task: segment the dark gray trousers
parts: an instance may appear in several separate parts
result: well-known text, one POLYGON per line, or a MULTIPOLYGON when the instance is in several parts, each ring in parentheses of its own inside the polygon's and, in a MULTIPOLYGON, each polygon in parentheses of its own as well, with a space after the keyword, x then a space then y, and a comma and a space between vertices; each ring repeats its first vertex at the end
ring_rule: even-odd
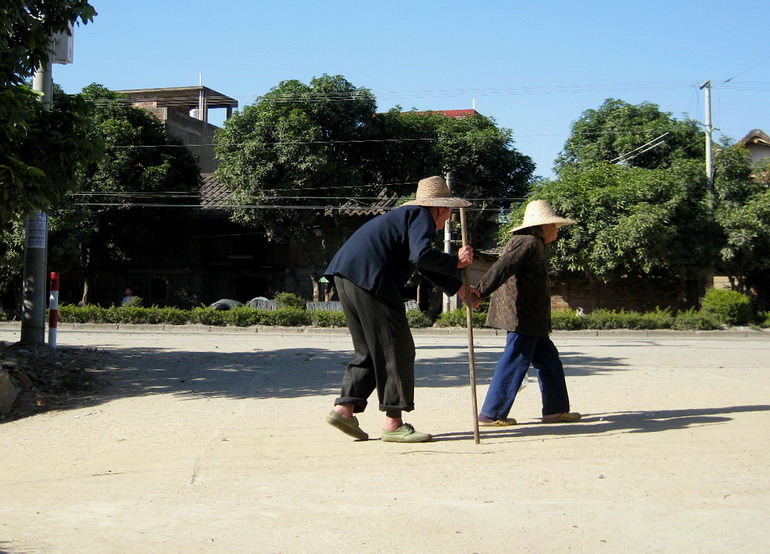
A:
POLYGON ((414 407, 414 369, 415 347, 404 308, 387 302, 340 276, 335 276, 334 280, 352 338, 355 353, 355 357, 345 370, 340 397, 336 399, 335 404, 353 403, 355 413, 364 411, 369 396, 376 388, 381 411, 394 410, 412 411, 414 407))

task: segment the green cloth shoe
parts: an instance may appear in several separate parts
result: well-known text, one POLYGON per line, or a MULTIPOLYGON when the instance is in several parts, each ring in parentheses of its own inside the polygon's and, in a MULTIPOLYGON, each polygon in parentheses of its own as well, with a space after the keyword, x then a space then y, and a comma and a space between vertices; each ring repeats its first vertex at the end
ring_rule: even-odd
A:
POLYGON ((412 425, 408 423, 404 423, 397 429, 393 431, 387 431, 383 430, 381 440, 385 442, 417 443, 422 442, 428 442, 432 440, 432 435, 425 433, 417 432, 412 425))
POLYGON ((326 420, 329 424, 346 434, 359 440, 368 440, 368 434, 361 429, 356 417, 346 418, 332 410, 327 417, 326 420))

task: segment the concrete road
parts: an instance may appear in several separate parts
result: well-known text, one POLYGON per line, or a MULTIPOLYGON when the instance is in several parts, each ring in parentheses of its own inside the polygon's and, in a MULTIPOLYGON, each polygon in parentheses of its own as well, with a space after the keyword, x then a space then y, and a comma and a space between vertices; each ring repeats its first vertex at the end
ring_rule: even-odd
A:
MULTIPOLYGON (((0 425, 0 551, 17 553, 340 552, 545 552, 770 552, 767 524, 770 507, 770 334, 758 332, 555 333, 554 338, 565 363, 573 408, 586 416, 580 424, 541 425, 539 392, 533 375, 511 412, 520 424, 512 428, 482 431, 480 444, 474 444, 465 331, 417 331, 417 408, 406 419, 437 438, 433 443, 409 445, 353 441, 324 423, 352 350, 346 331, 297 330, 61 326, 60 347, 95 347, 104 353, 104 391, 77 407, 0 425)), ((480 404, 505 340, 490 330, 474 333, 480 404)), ((371 407, 358 419, 376 440, 382 415, 371 407)), ((18 341, 18 324, 0 324, 0 341, 18 341)))

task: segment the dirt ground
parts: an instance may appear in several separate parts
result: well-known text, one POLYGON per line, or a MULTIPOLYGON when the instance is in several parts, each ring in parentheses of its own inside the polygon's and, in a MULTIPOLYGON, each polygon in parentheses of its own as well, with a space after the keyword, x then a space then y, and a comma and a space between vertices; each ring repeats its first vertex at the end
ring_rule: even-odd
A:
MULTIPOLYGON (((769 552, 767 518, 770 513, 770 378, 767 358, 770 334, 761 332, 669 333, 557 333, 553 336, 565 363, 573 408, 586 416, 580 424, 541 425, 539 392, 533 375, 511 412, 521 424, 509 429, 482 429, 480 444, 474 443, 465 331, 417 331, 417 407, 406 419, 436 437, 433 443, 406 445, 377 441, 382 415, 372 406, 358 419, 374 440, 356 442, 324 423, 353 350, 344 330, 298 330, 61 326, 58 344, 99 359, 90 373, 100 386, 54 410, 0 423, 0 552, 24 553, 333 552, 632 552, 769 552)), ((481 403, 505 339, 490 330, 476 330, 477 400, 481 403)), ((0 341, 18 341, 18 325, 0 323, 0 341)))

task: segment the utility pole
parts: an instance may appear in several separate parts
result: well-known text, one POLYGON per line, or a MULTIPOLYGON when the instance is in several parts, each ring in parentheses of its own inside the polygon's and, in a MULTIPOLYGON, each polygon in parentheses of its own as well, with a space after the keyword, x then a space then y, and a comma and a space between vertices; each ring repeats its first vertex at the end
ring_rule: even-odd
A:
MULTIPOLYGON (((46 277, 47 265, 47 215, 43 212, 34 212, 26 217, 25 228, 26 233, 24 258, 23 279, 22 322, 20 341, 29 344, 44 344, 45 340, 46 277)), ((46 111, 51 110, 52 100, 52 64, 49 60, 36 70, 33 81, 33 89, 42 93, 41 102, 46 111)))
MULTIPOLYGON (((444 229, 444 252, 448 254, 452 254, 452 244, 451 219, 446 222, 444 229)), ((443 306, 442 313, 448 313, 452 311, 452 306, 451 297, 445 293, 443 295, 443 306)), ((452 173, 447 171, 446 177, 446 181, 449 192, 451 193, 452 189, 452 173)))
POLYGON ((712 135, 713 129, 711 115, 711 80, 707 80, 699 87, 705 91, 705 117, 706 139, 706 173, 708 181, 709 190, 713 193, 713 150, 712 135))
MULTIPOLYGON (((47 213, 38 211, 27 216, 25 222, 25 245, 23 275, 22 319, 20 341, 29 344, 45 344, 45 330, 47 259, 47 213)), ((49 60, 35 70, 32 89, 41 93, 41 103, 46 111, 51 109, 53 101, 52 63, 64 64, 73 63, 73 29, 71 23, 67 30, 52 37, 49 60)))

